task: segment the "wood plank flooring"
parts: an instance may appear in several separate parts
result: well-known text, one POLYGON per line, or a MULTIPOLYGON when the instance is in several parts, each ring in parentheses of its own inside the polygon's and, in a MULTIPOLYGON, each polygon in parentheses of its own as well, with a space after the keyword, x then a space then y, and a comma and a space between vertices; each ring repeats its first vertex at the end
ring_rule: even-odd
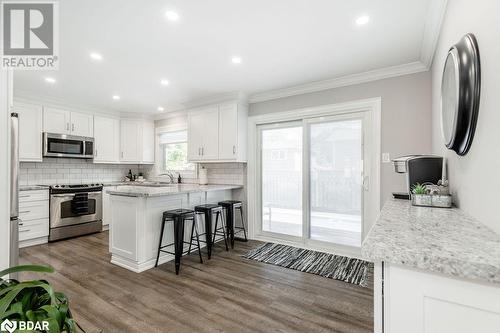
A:
MULTIPOLYGON (((88 332, 302 332, 373 332, 373 282, 366 288, 272 265, 244 259, 239 256, 262 244, 256 241, 236 242, 234 250, 226 252, 220 244, 216 245, 211 261, 207 259, 204 251, 204 264, 200 264, 195 254, 183 258, 180 275, 175 275, 173 261, 139 274, 134 273, 111 264, 108 249, 108 232, 22 249, 21 264, 31 263, 48 264, 54 267, 57 272, 43 277, 53 283, 57 291, 65 292, 70 297, 70 307, 79 324, 88 332)), ((23 273, 21 278, 35 278, 41 275, 23 273)))

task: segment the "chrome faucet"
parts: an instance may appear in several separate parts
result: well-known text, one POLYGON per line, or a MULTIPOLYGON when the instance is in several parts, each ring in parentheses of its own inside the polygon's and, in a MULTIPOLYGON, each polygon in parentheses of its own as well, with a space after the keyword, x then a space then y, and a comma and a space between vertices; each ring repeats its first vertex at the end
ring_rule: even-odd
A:
POLYGON ((166 171, 165 173, 159 174, 157 175, 160 176, 168 176, 170 181, 170 184, 174 184, 175 183, 174 181, 174 177, 171 171, 166 171))

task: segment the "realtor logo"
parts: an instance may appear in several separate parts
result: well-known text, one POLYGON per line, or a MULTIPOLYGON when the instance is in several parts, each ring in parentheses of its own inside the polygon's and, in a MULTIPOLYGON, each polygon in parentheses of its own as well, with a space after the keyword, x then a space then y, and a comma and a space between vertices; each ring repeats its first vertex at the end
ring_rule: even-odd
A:
POLYGON ((8 319, 6 319, 1 323, 0 327, 0 331, 5 332, 13 333, 17 328, 17 322, 13 322, 8 319))
POLYGON ((58 3, 54 1, 36 1, 30 2, 22 1, 3 1, 1 5, 2 33, 2 68, 25 69, 41 69, 50 70, 57 69, 58 63, 58 3))

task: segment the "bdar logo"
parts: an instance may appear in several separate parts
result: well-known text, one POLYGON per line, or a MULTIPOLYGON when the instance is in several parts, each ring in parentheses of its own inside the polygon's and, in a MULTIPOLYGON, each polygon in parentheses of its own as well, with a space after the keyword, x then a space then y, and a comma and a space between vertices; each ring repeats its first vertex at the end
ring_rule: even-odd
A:
POLYGON ((17 323, 15 322, 13 322, 8 319, 7 319, 3 321, 0 326, 0 331, 2 331, 12 333, 17 329, 17 323))

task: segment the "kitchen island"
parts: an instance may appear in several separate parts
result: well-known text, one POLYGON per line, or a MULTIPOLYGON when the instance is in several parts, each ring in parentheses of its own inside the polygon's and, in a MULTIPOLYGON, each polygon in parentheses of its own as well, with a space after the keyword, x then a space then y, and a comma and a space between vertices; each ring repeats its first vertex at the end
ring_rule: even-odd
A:
POLYGON ((412 206, 408 200, 389 200, 385 205, 378 219, 362 244, 362 253, 364 258, 375 262, 374 283, 374 332, 409 333, 432 332, 446 333, 497 332, 500 325, 500 235, 457 208, 433 208, 412 206))
MULTIPOLYGON (((175 184, 160 186, 119 186, 106 192, 110 195, 110 213, 111 217, 110 230, 110 242, 111 262, 117 265, 138 273, 142 272, 155 266, 163 212, 167 210, 182 208, 187 209, 192 209, 197 205, 208 203, 216 203, 220 201, 232 199, 241 190, 242 186, 236 185, 206 185, 184 184, 175 184)), ((173 227, 171 222, 165 225, 164 244, 173 243, 173 227)), ((175 256, 161 252, 159 264, 172 260, 175 256)), ((199 232, 204 234, 204 223, 198 223, 199 232)), ((187 242, 190 236, 189 232, 190 228, 186 228, 185 238, 187 242)))

